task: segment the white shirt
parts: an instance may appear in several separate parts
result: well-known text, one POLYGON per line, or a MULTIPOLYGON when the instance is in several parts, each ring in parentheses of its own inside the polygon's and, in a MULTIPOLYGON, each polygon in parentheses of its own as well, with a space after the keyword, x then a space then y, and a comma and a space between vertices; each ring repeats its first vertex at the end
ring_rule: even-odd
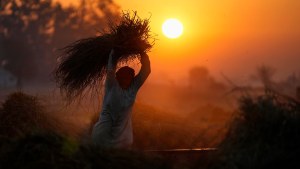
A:
POLYGON ((138 75, 134 79, 130 86, 126 89, 122 89, 115 78, 115 64, 112 63, 112 55, 110 55, 108 65, 108 69, 105 87, 105 93, 104 97, 102 110, 100 113, 100 117, 93 129, 92 136, 93 142, 97 145, 105 147, 116 148, 123 148, 130 147, 133 142, 132 125, 131 117, 132 115, 132 108, 138 91, 150 73, 150 64, 149 59, 142 59, 142 67, 138 75))

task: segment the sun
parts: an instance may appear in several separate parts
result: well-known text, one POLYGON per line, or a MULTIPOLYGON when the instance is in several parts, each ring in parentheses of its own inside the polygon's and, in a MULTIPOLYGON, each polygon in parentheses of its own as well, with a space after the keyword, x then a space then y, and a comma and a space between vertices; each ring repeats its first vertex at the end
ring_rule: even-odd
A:
POLYGON ((163 34, 167 37, 173 39, 177 38, 182 35, 183 31, 183 27, 182 23, 178 20, 173 18, 169 19, 168 19, 163 23, 162 28, 163 34))

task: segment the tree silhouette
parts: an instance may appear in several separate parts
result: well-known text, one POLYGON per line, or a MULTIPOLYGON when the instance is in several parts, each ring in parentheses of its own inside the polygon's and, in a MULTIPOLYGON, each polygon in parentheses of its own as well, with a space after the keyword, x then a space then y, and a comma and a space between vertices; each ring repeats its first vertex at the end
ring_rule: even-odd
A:
POLYGON ((199 86, 200 85, 205 83, 205 84, 209 82, 211 79, 210 74, 209 76, 209 72, 207 68, 202 66, 196 66, 198 67, 194 67, 190 69, 189 74, 189 82, 191 87, 195 87, 198 88, 199 86))
POLYGON ((196 66, 192 68, 191 68, 189 72, 189 85, 190 89, 194 92, 198 92, 202 94, 210 94, 214 92, 219 92, 225 90, 225 85, 215 80, 216 79, 212 76, 207 68, 203 66, 196 66))
POLYGON ((5 0, 1 1, 0 16, 0 61, 6 61, 5 68, 9 70, 19 78, 27 79, 44 76, 50 73, 54 66, 58 49, 59 49, 65 46, 69 43, 79 39, 95 35, 99 31, 104 30, 107 24, 107 20, 116 21, 119 17, 119 7, 111 0, 82 0, 78 7, 73 6, 63 7, 59 2, 55 3, 51 0, 5 0))

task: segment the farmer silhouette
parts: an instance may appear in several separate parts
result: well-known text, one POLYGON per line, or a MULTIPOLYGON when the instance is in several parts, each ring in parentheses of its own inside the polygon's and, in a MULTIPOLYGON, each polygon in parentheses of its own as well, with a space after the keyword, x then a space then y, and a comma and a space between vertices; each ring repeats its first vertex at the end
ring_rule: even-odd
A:
POLYGON ((92 139, 95 144, 99 146, 110 148, 128 148, 133 144, 132 124, 131 120, 133 103, 134 104, 137 92, 149 75, 151 71, 150 65, 150 61, 148 55, 144 52, 140 52, 142 66, 140 71, 135 77, 135 73, 133 69, 127 66, 120 68, 115 74, 117 62, 117 58, 119 58, 119 53, 113 49, 110 53, 107 68, 107 75, 105 83, 105 92, 102 109, 100 113, 100 117, 94 126, 92 133, 92 139))

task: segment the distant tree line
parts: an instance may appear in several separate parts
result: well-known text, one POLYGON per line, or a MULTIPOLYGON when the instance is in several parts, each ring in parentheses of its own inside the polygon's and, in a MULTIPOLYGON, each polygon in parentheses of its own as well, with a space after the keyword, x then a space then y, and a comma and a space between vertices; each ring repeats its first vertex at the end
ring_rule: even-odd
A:
POLYGON ((0 66, 10 71, 21 80, 28 80, 40 77, 45 77, 53 70, 58 52, 61 48, 76 40, 94 35, 106 28, 107 23, 116 21, 119 17, 119 7, 111 0, 81 0, 79 6, 64 6, 59 2, 55 2, 52 0, 2 0, 0 6, 0 66))
POLYGON ((189 89, 191 89, 195 94, 195 90, 196 91, 201 94, 209 94, 221 92, 225 92, 223 91, 226 90, 226 85, 216 80, 210 73, 207 67, 201 66, 194 66, 196 67, 192 67, 189 71, 189 80, 188 78, 189 85, 189 89))

